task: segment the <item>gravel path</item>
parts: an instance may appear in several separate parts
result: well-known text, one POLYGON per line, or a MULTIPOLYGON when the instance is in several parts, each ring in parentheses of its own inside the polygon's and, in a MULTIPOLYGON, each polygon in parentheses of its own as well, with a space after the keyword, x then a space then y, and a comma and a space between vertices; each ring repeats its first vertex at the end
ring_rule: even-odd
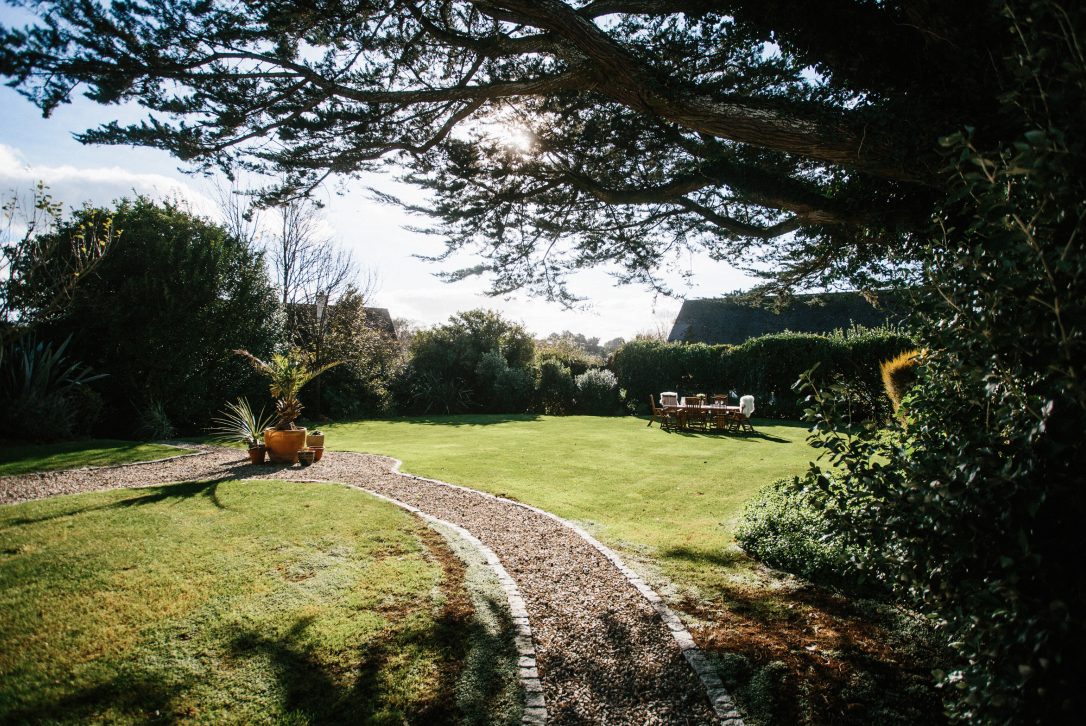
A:
POLYGON ((530 619, 549 719, 551 724, 700 724, 717 723, 704 688, 653 607, 601 553, 570 529, 547 516, 477 493, 392 472, 392 459, 348 452, 327 452, 321 462, 311 467, 250 466, 239 451, 212 447, 204 455, 126 466, 0 478, 0 504, 75 492, 151 485, 184 480, 219 478, 272 478, 331 481, 357 485, 412 505, 432 515, 464 527, 496 553, 521 590, 530 619))

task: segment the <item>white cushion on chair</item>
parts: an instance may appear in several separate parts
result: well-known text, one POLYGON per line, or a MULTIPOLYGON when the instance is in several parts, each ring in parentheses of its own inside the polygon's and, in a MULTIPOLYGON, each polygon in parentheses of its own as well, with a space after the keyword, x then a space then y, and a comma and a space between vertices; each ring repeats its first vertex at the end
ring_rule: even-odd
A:
POLYGON ((740 410, 743 416, 748 417, 754 412, 755 406, 754 397, 751 395, 743 395, 740 400, 740 410))

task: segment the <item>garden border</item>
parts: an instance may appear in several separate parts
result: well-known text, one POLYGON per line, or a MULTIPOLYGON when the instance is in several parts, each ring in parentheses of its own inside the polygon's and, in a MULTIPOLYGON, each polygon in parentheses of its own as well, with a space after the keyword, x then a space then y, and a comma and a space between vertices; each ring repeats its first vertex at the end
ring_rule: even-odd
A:
POLYGON ((466 491, 519 507, 547 517, 569 528, 609 560, 635 589, 653 606, 671 634, 683 655, 702 683, 712 707, 722 726, 744 726, 744 722, 735 704, 720 678, 678 617, 664 602, 662 598, 638 575, 625 564, 616 552, 600 542, 578 525, 545 510, 517 501, 460 485, 406 473, 401 470, 404 462, 393 457, 371 454, 394 462, 393 472, 403 477, 437 484, 466 491))

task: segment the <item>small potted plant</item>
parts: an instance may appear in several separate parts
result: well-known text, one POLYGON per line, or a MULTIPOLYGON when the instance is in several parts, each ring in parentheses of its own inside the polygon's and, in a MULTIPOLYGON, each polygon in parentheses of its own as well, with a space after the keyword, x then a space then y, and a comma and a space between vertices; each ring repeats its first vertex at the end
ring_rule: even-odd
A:
POLYGON ((258 372, 268 378, 270 393, 276 400, 276 425, 264 430, 264 437, 271 462, 291 464, 298 462, 298 452, 306 446, 306 428, 294 425, 303 408, 297 396, 306 384, 332 367, 339 365, 340 361, 329 363, 318 367, 314 365, 310 356, 299 350, 293 350, 288 354, 275 354, 266 363, 244 350, 237 350, 236 353, 246 358, 258 372))
POLYGON ((263 463, 267 447, 259 440, 263 431, 273 423, 276 417, 271 414, 265 415, 263 408, 258 414, 254 413, 247 399, 239 397, 236 402, 227 404, 226 409, 212 421, 215 425, 212 432, 217 440, 242 441, 247 444, 251 463, 256 464, 263 463))
POLYGON ((298 453, 298 460, 303 467, 311 465, 315 460, 315 452, 307 447, 302 449, 298 453))
POLYGON ((307 448, 312 449, 314 453, 314 462, 319 462, 323 456, 325 436, 321 430, 314 430, 307 435, 307 448))

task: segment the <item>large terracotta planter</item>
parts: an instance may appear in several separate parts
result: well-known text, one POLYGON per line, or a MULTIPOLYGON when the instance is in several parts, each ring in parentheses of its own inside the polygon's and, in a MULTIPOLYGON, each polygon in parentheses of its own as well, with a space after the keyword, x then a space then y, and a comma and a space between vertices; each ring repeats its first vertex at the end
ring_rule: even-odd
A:
POLYGON ((306 428, 301 428, 290 430, 279 430, 270 427, 264 431, 264 440, 267 447, 269 459, 272 463, 291 464, 298 462, 298 453, 306 444, 306 428))

